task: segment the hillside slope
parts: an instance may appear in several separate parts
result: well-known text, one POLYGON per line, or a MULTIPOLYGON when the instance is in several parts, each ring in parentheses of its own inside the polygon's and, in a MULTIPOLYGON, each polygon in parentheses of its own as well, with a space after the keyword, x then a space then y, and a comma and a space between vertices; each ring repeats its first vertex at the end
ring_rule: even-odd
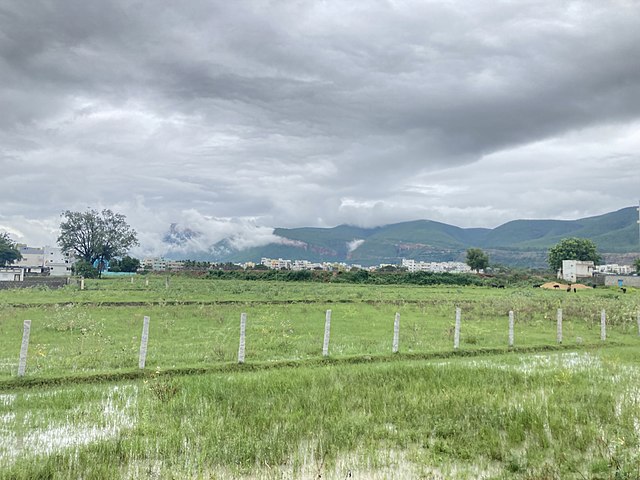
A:
POLYGON ((568 236, 592 239, 602 254, 633 254, 640 251, 638 239, 638 213, 636 207, 629 207, 611 213, 575 220, 515 220, 492 229, 476 228, 462 228, 444 223, 426 220, 397 223, 369 229, 343 225, 332 228, 276 228, 274 234, 285 240, 281 243, 252 248, 240 251, 231 249, 224 241, 211 251, 220 252, 216 261, 259 261, 261 257, 299 259, 314 261, 345 262, 366 265, 385 263, 397 264, 404 258, 428 261, 440 261, 463 260, 467 248, 478 247, 485 249, 493 261, 516 266, 545 267, 547 249, 568 236))

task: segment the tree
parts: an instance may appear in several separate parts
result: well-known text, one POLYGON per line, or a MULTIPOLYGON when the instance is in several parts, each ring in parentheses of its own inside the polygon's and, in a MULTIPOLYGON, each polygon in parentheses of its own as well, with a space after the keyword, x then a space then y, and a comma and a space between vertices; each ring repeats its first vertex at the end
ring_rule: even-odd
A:
POLYGON ((636 271, 636 273, 640 274, 640 257, 634 260, 633 265, 636 271))
POLYGON ((64 211, 61 215, 64 219, 60 226, 61 232, 57 241, 64 252, 73 254, 92 265, 97 262, 99 266, 115 257, 124 255, 130 247, 138 244, 136 232, 126 222, 124 215, 115 213, 110 210, 105 209, 100 212, 93 209, 89 209, 85 212, 64 211))
POLYGON ((129 256, 124 256, 119 263, 120 271, 125 272, 136 272, 140 266, 140 260, 129 256))
POLYGON ((0 233, 0 266, 4 266, 12 263, 17 260, 20 260, 22 257, 14 242, 9 237, 8 233, 0 233))
POLYGON ((98 278, 99 274, 98 270, 90 263, 83 259, 76 262, 72 267, 74 274, 86 278, 98 278))
POLYGON ((489 264, 489 257, 485 252, 478 248, 469 248, 466 253, 466 264, 473 270, 478 272, 487 268, 489 264))
POLYGON ((571 237, 573 238, 565 238, 548 250, 548 265, 552 271, 557 271, 562 268, 562 260, 572 260, 600 262, 601 258, 597 252, 597 248, 594 242, 588 239, 571 237))

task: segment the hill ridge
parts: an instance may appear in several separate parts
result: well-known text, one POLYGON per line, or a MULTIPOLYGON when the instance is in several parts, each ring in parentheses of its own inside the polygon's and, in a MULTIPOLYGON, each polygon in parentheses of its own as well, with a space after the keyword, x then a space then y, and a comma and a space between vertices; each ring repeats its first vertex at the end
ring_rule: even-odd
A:
POLYGON ((211 260, 236 262, 257 261, 264 257, 272 258, 303 259, 315 262, 344 262, 366 266, 384 263, 397 264, 404 258, 427 261, 464 261, 466 250, 472 247, 482 248, 489 253, 492 262, 515 266, 532 267, 545 267, 547 249, 567 237, 587 238, 595 242, 605 259, 610 258, 620 264, 622 259, 640 254, 640 247, 638 239, 638 213, 636 207, 626 207, 613 212, 572 220, 534 219, 516 219, 493 228, 465 228, 429 219, 418 219, 368 228, 345 224, 329 228, 315 227, 275 228, 273 234, 283 242, 240 250, 232 248, 226 239, 212 247, 211 260))

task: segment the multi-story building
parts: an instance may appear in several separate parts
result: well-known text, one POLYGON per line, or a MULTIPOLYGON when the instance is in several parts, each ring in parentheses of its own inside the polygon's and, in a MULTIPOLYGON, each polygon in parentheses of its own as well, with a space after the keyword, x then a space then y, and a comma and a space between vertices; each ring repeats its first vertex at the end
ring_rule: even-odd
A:
POLYGON ((43 250, 44 268, 49 270, 49 276, 70 276, 72 273, 72 267, 75 262, 75 257, 67 253, 64 253, 61 248, 48 246, 44 246, 43 250))
POLYGON ((183 270, 185 266, 184 261, 180 260, 168 260, 162 257, 150 257, 142 260, 140 267, 145 270, 160 271, 174 271, 183 270))
POLYGON ((26 274, 47 274, 51 276, 70 276, 72 272, 72 267, 75 262, 75 258, 71 255, 63 253, 61 248, 57 247, 46 246, 42 248, 29 247, 25 245, 18 245, 18 250, 22 256, 21 260, 14 262, 12 266, 20 267, 24 269, 26 274))
POLYGON ((24 269, 26 273, 36 273, 40 274, 44 273, 44 249, 40 248, 30 247, 18 243, 17 248, 23 258, 14 262, 12 266, 20 267, 24 269))
POLYGON ((421 261, 417 262, 411 259, 402 259, 401 266, 407 268, 408 272, 413 273, 421 271, 440 273, 466 273, 471 272, 471 268, 466 264, 462 262, 425 262, 421 261))
POLYGON ((154 257, 152 258, 147 258, 143 259, 141 263, 141 267, 146 270, 161 271, 165 271, 167 268, 167 260, 161 257, 154 257))
POLYGON ((183 270, 184 268, 184 261, 180 260, 167 260, 165 264, 166 265, 166 269, 172 271, 176 271, 183 270))
POLYGON ((286 269, 291 269, 292 265, 291 260, 286 260, 281 258, 277 259, 272 259, 264 257, 261 260, 261 264, 266 266, 271 269, 283 270, 286 269))
POLYGON ((627 275, 631 274, 635 272, 635 268, 630 265, 606 264, 604 265, 600 265, 595 267, 597 272, 600 273, 608 274, 627 275))

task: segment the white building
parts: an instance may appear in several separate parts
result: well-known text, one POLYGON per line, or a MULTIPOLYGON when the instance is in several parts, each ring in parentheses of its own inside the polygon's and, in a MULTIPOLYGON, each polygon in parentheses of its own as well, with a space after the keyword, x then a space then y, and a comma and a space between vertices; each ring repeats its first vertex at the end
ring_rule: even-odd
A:
POLYGON ((408 272, 413 273, 421 271, 440 273, 466 273, 471 272, 471 268, 466 263, 460 262, 425 262, 421 261, 417 262, 411 259, 402 259, 402 263, 401 266, 407 268, 408 272))
POLYGON ((563 280, 570 282, 575 282, 580 279, 593 277, 593 273, 595 269, 594 261, 565 260, 563 260, 561 273, 560 275, 563 280))
POLYGON ((18 245, 17 248, 22 257, 20 260, 14 262, 12 266, 23 268, 26 273, 44 273, 44 249, 40 248, 29 247, 25 245, 18 245))
POLYGON ((291 260, 279 258, 280 259, 272 259, 264 257, 261 260, 261 264, 266 266, 271 269, 283 270, 286 269, 291 269, 292 265, 291 260))
POLYGON ((57 247, 45 246, 43 249, 43 265, 45 269, 48 269, 50 276, 70 276, 72 273, 72 267, 75 262, 75 258, 68 254, 63 253, 62 249, 57 247))
POLYGON ((25 272, 24 268, 18 267, 0 267, 0 281, 24 281, 24 272, 25 272))
POLYGON ((161 271, 178 271, 184 269, 184 260, 168 260, 162 257, 152 257, 143 259, 140 265, 142 269, 146 270, 161 271))
POLYGON ((141 263, 142 269, 157 271, 165 271, 167 268, 167 260, 161 257, 154 257, 152 258, 145 258, 141 263))
POLYGON ((75 263, 75 257, 63 253, 61 248, 57 247, 46 246, 42 248, 29 247, 25 245, 19 245, 18 250, 22 256, 21 260, 14 262, 12 266, 23 268, 27 274, 31 273, 40 274, 48 274, 51 276, 71 276, 71 266, 75 263))
POLYGON ((635 272, 635 268, 630 265, 607 264, 605 265, 600 265, 595 268, 598 273, 610 274, 625 275, 629 275, 635 272))

